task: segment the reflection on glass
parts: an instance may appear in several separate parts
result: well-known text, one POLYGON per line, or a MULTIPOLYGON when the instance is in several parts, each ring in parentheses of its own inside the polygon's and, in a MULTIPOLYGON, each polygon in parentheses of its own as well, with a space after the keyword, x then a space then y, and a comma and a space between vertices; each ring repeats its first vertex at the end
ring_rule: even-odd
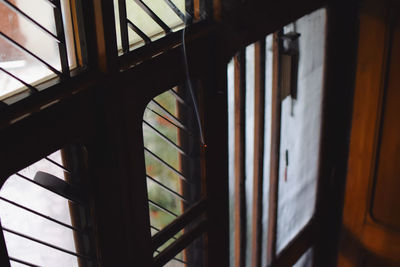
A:
MULTIPOLYGON (((57 70, 61 71, 60 59, 57 41, 50 35, 56 35, 53 7, 44 1, 38 0, 12 0, 8 1, 15 6, 28 16, 40 24, 45 30, 36 25, 25 16, 12 10, 11 8, 3 3, 0 3, 0 29, 1 33, 12 39, 17 43, 25 48, 57 70)), ((31 84, 36 84, 48 79, 55 77, 54 73, 40 61, 3 38, 0 38, 0 71, 0 101, 27 88, 23 84, 6 72, 13 74, 26 83, 31 84)), ((61 7, 63 15, 64 30, 66 34, 66 42, 70 68, 76 67, 75 50, 72 29, 70 9, 68 0, 61 0, 61 7)))

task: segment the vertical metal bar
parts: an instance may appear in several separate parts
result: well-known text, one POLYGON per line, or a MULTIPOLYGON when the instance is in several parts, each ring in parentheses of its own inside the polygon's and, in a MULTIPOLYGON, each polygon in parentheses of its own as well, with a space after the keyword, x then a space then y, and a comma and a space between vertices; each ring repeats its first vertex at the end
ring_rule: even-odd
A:
POLYGON ((0 266, 9 267, 10 267, 10 263, 8 254, 4 237, 3 230, 1 223, 1 220, 0 222, 0 266))
POLYGON ((119 15, 120 25, 121 40, 123 53, 125 54, 125 53, 129 52, 129 47, 128 28, 127 14, 126 5, 126 0, 118 0, 119 15))
POLYGON ((246 176, 245 153, 245 106, 246 100, 245 96, 246 92, 246 78, 245 51, 241 49, 234 57, 234 110, 235 115, 234 119, 235 123, 235 149, 234 147, 235 168, 234 172, 235 178, 235 253, 235 267, 244 267, 246 260, 246 244, 247 240, 246 233, 247 226, 246 207, 246 201, 245 184, 246 176))
POLYGON ((267 261, 269 265, 276 257, 277 221, 278 192, 279 184, 279 169, 280 147, 281 119, 281 97, 279 85, 280 45, 280 40, 281 32, 277 32, 273 34, 273 53, 272 88, 272 104, 271 129, 270 174, 269 204, 268 219, 268 229, 267 252, 267 261))
POLYGON ((266 63, 265 59, 266 53, 265 47, 266 43, 264 39, 255 43, 255 73, 254 114, 254 142, 253 193, 253 197, 252 244, 252 267, 261 267, 262 232, 263 190, 264 153, 264 129, 265 107, 265 73, 266 63))
POLYGON ((60 41, 58 44, 58 48, 60 57, 61 71, 62 72, 61 79, 64 79, 70 77, 70 72, 69 67, 67 50, 65 36, 62 13, 61 7, 60 0, 55 0, 53 1, 57 8, 53 8, 54 17, 57 35, 57 36, 60 41))

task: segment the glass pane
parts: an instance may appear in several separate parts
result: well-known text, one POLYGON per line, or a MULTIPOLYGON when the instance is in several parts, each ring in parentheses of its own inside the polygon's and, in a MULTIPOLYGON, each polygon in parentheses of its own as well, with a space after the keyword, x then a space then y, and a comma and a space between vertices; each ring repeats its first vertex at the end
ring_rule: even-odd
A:
POLYGON ((167 25, 172 29, 173 29, 179 26, 182 26, 184 22, 180 19, 172 9, 166 4, 165 0, 144 0, 143 2, 152 9, 155 14, 167 25))
POLYGON ((282 103, 281 143, 280 156, 280 171, 278 201, 277 252, 281 251, 296 234, 308 223, 314 212, 318 172, 322 105, 325 37, 325 10, 322 9, 312 13, 285 27, 285 32, 295 31, 301 34, 299 41, 299 58, 298 81, 297 100, 290 97, 285 98, 282 103))
MULTIPOLYGON (((127 18, 148 37, 153 41, 165 36, 165 31, 144 11, 145 10, 133 1, 126 1, 127 18)), ((184 22, 164 0, 143 0, 143 3, 167 25, 173 32, 182 29, 184 26, 184 22)), ((133 50, 145 44, 144 41, 135 31, 128 27, 128 38, 130 46, 130 50, 133 50)), ((117 45, 119 52, 122 49, 120 27, 118 0, 114 0, 114 10, 116 21, 116 25, 117 45)), ((171 2, 185 15, 185 0, 172 0, 171 2)))
MULTIPOLYGON (((53 7, 45 1, 39 0, 12 0, 11 3, 42 26, 45 30, 36 25, 25 16, 12 10, 8 5, 0 2, 0 31, 7 36, 31 52, 57 70, 61 72, 61 67, 58 43, 51 34, 56 35, 53 7)), ((24 51, 2 38, 0 38, 0 67, 16 76, 28 84, 36 84, 55 77, 55 73, 38 60, 24 51)), ((72 28, 70 9, 68 0, 61 0, 61 6, 63 17, 64 30, 66 34, 66 43, 70 69, 76 67, 76 62, 74 40, 72 28)), ((23 84, 0 69, 0 101, 14 94, 26 89, 23 84)))
POLYGON ((179 104, 175 94, 187 94, 186 90, 180 89, 172 95, 171 90, 164 93, 154 98, 154 102, 150 102, 145 110, 143 128, 147 181, 151 225, 158 230, 153 229, 152 234, 162 229, 180 215, 198 199, 200 190, 200 186, 199 171, 193 177, 193 168, 197 168, 197 159, 193 154, 191 146, 195 144, 195 137, 194 133, 190 134, 179 127, 183 127, 190 130, 196 121, 189 119, 192 115, 192 110, 179 104), (177 120, 183 126, 177 127, 177 120))
POLYGON ((254 56, 255 58, 254 44, 248 45, 245 50, 246 56, 246 109, 245 113, 246 119, 246 146, 245 144, 246 150, 245 154, 246 162, 246 185, 245 183, 246 193, 247 232, 246 259, 246 265, 251 267, 252 248, 252 244, 253 200, 253 183, 254 179, 253 175, 254 147, 254 108, 255 72, 255 67, 254 56))
POLYGON ((227 69, 228 95, 228 155, 229 187, 229 219, 230 237, 230 266, 235 266, 235 248, 234 239, 235 221, 234 217, 235 213, 234 206, 235 208, 235 190, 234 161, 235 160, 234 153, 234 96, 234 63, 233 58, 229 63, 227 69))
POLYGON ((265 75, 266 79, 265 84, 265 109, 264 132, 264 172, 263 195, 263 209, 262 228, 263 232, 262 245, 262 266, 267 266, 267 248, 268 232, 269 192, 270 162, 271 140, 271 126, 272 104, 272 48, 272 44, 273 38, 272 33, 266 37, 266 64, 265 75))
MULTIPOLYGON (((74 235, 74 230, 68 227, 73 227, 70 214, 70 204, 68 200, 38 185, 33 182, 35 176, 38 171, 45 172, 64 180, 64 170, 49 160, 42 159, 8 178, 2 187, 0 193, 0 216, 8 252, 10 257, 25 261, 42 266, 78 266, 78 262, 75 256, 45 245, 20 235, 21 234, 61 248, 76 253, 74 235)), ((56 163, 62 163, 60 151, 57 151, 48 157, 56 163)), ((19 266, 19 263, 11 261, 11 266, 19 266)))

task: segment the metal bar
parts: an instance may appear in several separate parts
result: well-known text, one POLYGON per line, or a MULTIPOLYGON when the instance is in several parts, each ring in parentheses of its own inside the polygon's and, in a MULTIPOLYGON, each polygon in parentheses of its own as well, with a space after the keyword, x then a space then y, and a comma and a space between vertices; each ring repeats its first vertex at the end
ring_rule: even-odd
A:
POLYGON ((174 121, 174 123, 178 125, 182 128, 187 129, 187 127, 176 117, 172 114, 165 108, 155 100, 151 100, 151 104, 152 103, 158 107, 170 120, 174 121))
POLYGON ((4 201, 12 205, 27 211, 43 218, 53 222, 62 226, 81 233, 85 233, 84 231, 76 228, 70 225, 66 224, 51 217, 43 214, 24 206, 17 203, 8 199, 4 198, 0 196, 0 200, 4 201))
POLYGON ((133 0, 136 4, 140 6, 153 20, 163 29, 166 34, 167 34, 171 33, 171 29, 147 6, 142 0, 133 0))
POLYGON ((170 170, 172 171, 179 176, 182 180, 187 181, 189 180, 180 172, 166 162, 151 151, 145 147, 144 146, 144 150, 154 157, 155 159, 161 163, 170 170))
POLYGON ((35 175, 33 180, 37 183, 41 184, 45 188, 50 191, 55 192, 67 199, 75 203, 78 203, 84 205, 87 201, 87 197, 81 189, 77 186, 73 184, 63 180, 49 173, 43 172, 38 170, 35 175))
POLYGON ((150 180, 158 185, 165 190, 169 192, 181 200, 186 203, 188 203, 188 202, 183 196, 176 192, 171 189, 158 181, 150 176, 148 175, 146 175, 149 180, 150 178, 150 180))
POLYGON ((168 118, 164 116, 152 109, 148 107, 145 108, 149 110, 166 121, 170 123, 177 128, 186 132, 190 135, 192 135, 192 134, 187 128, 183 128, 176 124, 172 121, 168 119, 168 118))
POLYGON ((276 256, 277 225, 278 192, 279 186, 279 169, 280 147, 281 111, 281 94, 279 88, 279 79, 280 75, 279 71, 280 45, 281 40, 280 35, 283 33, 280 31, 273 34, 273 45, 272 47, 273 53, 272 88, 272 105, 271 109, 272 114, 271 123, 271 135, 270 168, 270 178, 268 223, 267 257, 268 264, 275 260, 276 256))
MULTIPOLYGON (((21 173, 16 173, 16 175, 25 180, 29 182, 45 189, 57 195, 66 199, 64 195, 62 195, 58 192, 39 183, 25 176, 20 174, 21 173)), ((85 205, 83 204, 85 203, 81 203, 77 202, 77 204, 85 205)), ((72 201, 74 202, 74 200, 69 200, 72 201)))
POLYGON ((175 13, 183 22, 186 22, 186 18, 185 16, 176 6, 171 0, 164 0, 164 1, 175 13))
POLYGON ((55 35, 32 18, 20 9, 7 0, 0 0, 0 2, 7 6, 7 7, 23 17, 28 20, 35 25, 43 32, 59 43, 62 41, 55 35))
POLYGON ((176 253, 177 254, 184 249, 198 237, 206 231, 207 227, 207 223, 206 219, 203 219, 193 228, 183 235, 175 242, 170 245, 164 250, 154 258, 154 266, 163 266, 168 262, 175 257, 176 253))
POLYGON ((17 48, 23 51, 36 59, 46 66, 46 67, 59 76, 63 76, 61 75, 63 74, 49 64, 36 55, 31 52, 15 41, 10 38, 2 32, 0 32, 0 37, 1 37, 8 42, 17 48))
POLYGON ((261 267, 262 257, 262 228, 263 206, 263 183, 264 161, 264 129, 265 107, 265 72, 266 66, 265 59, 266 53, 265 44, 266 46, 265 38, 255 44, 255 56, 254 60, 255 64, 255 70, 254 115, 254 144, 253 189, 253 205, 252 236, 252 267, 261 267))
POLYGON ((138 27, 131 21, 128 19, 126 19, 127 23, 127 26, 141 37, 144 41, 147 44, 151 43, 151 39, 138 27))
POLYGON ((9 260, 12 261, 28 266, 33 267, 43 267, 35 264, 34 264, 18 259, 11 257, 9 257, 9 260))
POLYGON ((72 255, 79 258, 83 258, 91 261, 91 259, 89 256, 76 253, 57 246, 43 241, 29 236, 10 229, 3 227, 2 226, 3 231, 9 232, 10 233, 21 237, 29 240, 43 245, 65 253, 68 254, 72 255))
POLYGON ((121 41, 123 53, 125 54, 129 52, 129 44, 128 27, 128 23, 126 7, 126 0, 118 0, 119 15, 120 25, 121 41))
POLYGON ((180 216, 175 213, 165 208, 160 205, 149 199, 148 198, 148 202, 152 205, 161 210, 175 217, 176 217, 180 216))
POLYGON ((155 250, 174 236, 181 230, 194 220, 196 218, 200 216, 205 211, 206 207, 206 201, 203 199, 198 202, 194 204, 191 208, 188 209, 181 215, 171 223, 168 225, 161 231, 155 234, 152 238, 153 250, 155 250))
POLYGON ((27 83, 18 77, 4 69, 5 68, 0 67, 0 70, 7 74, 8 75, 15 79, 19 82, 23 84, 24 86, 28 87, 31 91, 32 92, 38 92, 38 89, 27 83))
POLYGON ((246 88, 246 68, 245 64, 246 60, 244 50, 240 50, 234 58, 234 94, 235 118, 235 146, 234 150, 235 164, 235 208, 234 212, 235 222, 235 245, 235 267, 244 267, 246 259, 247 229, 246 202, 246 192, 245 183, 246 179, 245 144, 245 138, 246 122, 245 118, 246 88))
POLYGON ((175 90, 171 89, 168 91, 175 97, 178 102, 186 107, 191 108, 191 107, 175 90))
POLYGON ((170 139, 167 137, 148 122, 145 120, 142 121, 150 128, 160 137, 167 142, 173 147, 177 150, 182 154, 188 157, 190 156, 179 146, 170 139))
POLYGON ((46 156, 45 159, 48 161, 61 168, 68 173, 71 173, 71 171, 64 166, 60 164, 46 156))
POLYGON ((60 41, 58 44, 58 48, 60 57, 61 68, 62 72, 61 78, 66 78, 70 77, 70 72, 69 67, 67 50, 65 36, 63 21, 61 10, 61 8, 60 0, 53 0, 56 5, 60 8, 55 8, 53 9, 55 24, 57 35, 60 41))

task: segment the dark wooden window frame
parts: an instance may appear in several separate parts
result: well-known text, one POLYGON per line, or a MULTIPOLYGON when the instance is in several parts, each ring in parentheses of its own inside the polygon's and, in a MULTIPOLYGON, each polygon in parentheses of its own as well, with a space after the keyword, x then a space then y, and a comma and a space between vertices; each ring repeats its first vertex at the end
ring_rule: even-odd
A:
MULTIPOLYGON (((101 266, 152 266, 152 242, 150 233, 143 150, 142 127, 143 112, 148 102, 155 96, 185 81, 179 32, 124 57, 117 57, 116 52, 115 28, 112 1, 97 0, 83 7, 83 14, 86 22, 89 65, 88 71, 3 109, 0 115, 0 161, 7 164, 0 164, 0 181, 2 185, 8 176, 65 145, 81 143, 87 147, 89 157, 91 192, 93 199, 93 212, 96 222, 95 232, 98 255, 101 266)), ((207 220, 203 226, 207 233, 206 266, 229 266, 229 246, 227 150, 227 124, 222 122, 227 122, 226 69, 228 59, 241 48, 260 39, 286 24, 324 5, 325 1, 295 1, 283 1, 279 3, 265 3, 261 1, 250 1, 237 9, 229 9, 219 1, 213 1, 215 19, 193 25, 188 32, 187 47, 192 79, 198 81, 202 90, 202 118, 207 149, 203 150, 203 172, 205 184, 205 208, 195 212, 205 213, 207 220), (287 12, 287 4, 292 6, 291 12, 287 12)), ((335 246, 340 225, 341 205, 347 155, 347 139, 352 96, 354 49, 356 26, 354 5, 347 10, 342 6, 348 7, 347 3, 340 1, 329 6, 329 15, 332 20, 328 27, 328 44, 322 139, 319 192, 314 220, 271 262, 271 266, 288 266, 293 264, 311 244, 315 245, 316 253, 314 265, 318 266, 335 259, 335 246), (345 107, 336 115, 337 103, 344 101, 345 107), (340 128, 339 135, 333 136, 330 129, 340 128), (340 82, 334 79, 344 74, 340 82), (342 65, 347 66, 348 72, 343 71, 342 65), (332 244, 327 244, 326 240, 332 240, 332 244)), ((1 248, 0 263, 7 267, 9 261, 5 248, 1 248)))

